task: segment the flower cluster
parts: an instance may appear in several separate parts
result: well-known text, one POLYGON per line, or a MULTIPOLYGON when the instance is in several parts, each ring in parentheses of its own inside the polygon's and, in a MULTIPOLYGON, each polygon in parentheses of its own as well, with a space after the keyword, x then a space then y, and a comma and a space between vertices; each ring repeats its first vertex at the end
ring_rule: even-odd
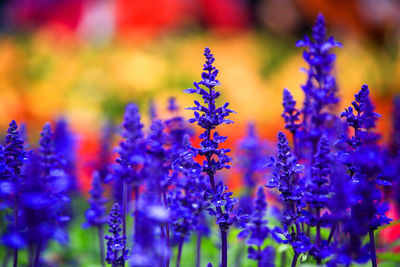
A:
POLYGON ((284 110, 282 114, 283 119, 284 117, 285 124, 285 128, 287 129, 294 135, 300 126, 299 122, 300 118, 300 112, 296 107, 296 102, 288 89, 284 89, 283 92, 283 103, 284 110))
POLYGON ((108 221, 109 227, 110 227, 109 232, 112 235, 106 235, 105 238, 107 241, 107 250, 106 261, 114 267, 125 266, 125 262, 127 258, 128 251, 125 247, 126 243, 126 236, 121 235, 121 224, 122 224, 120 207, 118 203, 113 205, 110 213, 108 221))
POLYGON ((300 140, 301 149, 294 148, 296 152, 301 150, 303 155, 310 160, 311 160, 316 151, 318 142, 322 135, 327 134, 332 134, 335 130, 335 116, 331 115, 332 106, 340 101, 336 95, 337 91, 337 86, 335 77, 332 73, 336 56, 330 51, 334 48, 343 46, 332 37, 327 38, 325 24, 325 20, 322 14, 319 14, 316 20, 315 26, 313 27, 311 37, 307 36, 297 42, 295 46, 307 48, 303 53, 303 57, 308 64, 307 75, 307 81, 302 87, 304 94, 304 102, 302 110, 301 108, 302 118, 301 129, 298 137, 300 140))
POLYGON ((90 208, 85 212, 86 222, 83 226, 86 227, 90 227, 92 226, 97 227, 101 226, 106 223, 107 219, 105 215, 106 213, 106 209, 105 204, 107 203, 107 199, 103 195, 104 190, 102 184, 100 174, 97 170, 93 173, 92 188, 90 191, 90 197, 88 201, 90 208))
POLYGON ((248 256, 249 258, 257 261, 259 266, 273 266, 272 262, 274 261, 273 252, 273 248, 267 246, 264 248, 262 248, 267 237, 270 235, 271 231, 267 224, 267 220, 265 220, 267 205, 265 198, 264 190, 262 186, 259 186, 257 190, 256 197, 254 201, 254 210, 249 220, 245 225, 245 227, 243 231, 239 233, 238 238, 245 238, 249 236, 246 242, 247 245, 249 245, 248 252, 248 256))
POLYGON ((140 116, 138 108, 135 104, 131 103, 126 106, 123 125, 122 123, 123 130, 122 135, 125 141, 121 141, 117 151, 119 154, 119 158, 115 161, 119 164, 113 166, 114 173, 114 177, 123 181, 137 187, 142 184, 141 177, 138 172, 138 166, 144 162, 144 153, 145 149, 144 146, 143 133, 142 131, 143 125, 140 121, 140 116))
POLYGON ((285 135, 281 131, 278 134, 278 154, 276 158, 272 157, 272 161, 269 165, 274 167, 273 176, 266 185, 266 187, 279 189, 280 195, 280 199, 285 203, 285 208, 282 220, 283 228, 276 227, 275 231, 285 239, 276 238, 281 242, 286 243, 290 243, 296 256, 293 262, 297 261, 298 254, 308 251, 310 246, 309 240, 301 227, 300 228, 302 211, 305 206, 303 187, 300 186, 298 182, 299 174, 303 171, 304 165, 298 164, 297 159, 291 152, 285 135))
POLYGON ((200 143, 200 148, 193 149, 198 155, 205 156, 206 160, 203 161, 202 171, 208 175, 210 182, 211 188, 208 192, 208 199, 215 207, 208 209, 210 215, 216 216, 216 221, 219 226, 221 233, 221 241, 222 245, 221 254, 221 261, 222 267, 227 267, 227 231, 232 223, 237 222, 237 216, 230 214, 237 199, 231 198, 232 193, 223 193, 228 188, 221 183, 216 184, 214 177, 217 171, 225 168, 229 170, 231 159, 227 154, 231 149, 218 148, 220 144, 226 141, 227 137, 219 135, 217 131, 212 132, 218 125, 234 123, 226 117, 235 112, 228 108, 229 102, 220 107, 216 107, 215 100, 220 96, 220 92, 215 90, 215 86, 221 85, 217 79, 218 71, 213 65, 215 59, 208 46, 204 51, 204 55, 206 59, 203 69, 201 82, 194 82, 195 88, 186 89, 184 92, 189 93, 197 93, 202 97, 206 106, 195 100, 195 107, 189 107, 188 110, 194 110, 194 117, 189 120, 190 124, 196 122, 205 131, 198 137, 202 140, 200 143), (204 86, 207 90, 200 87, 204 86))

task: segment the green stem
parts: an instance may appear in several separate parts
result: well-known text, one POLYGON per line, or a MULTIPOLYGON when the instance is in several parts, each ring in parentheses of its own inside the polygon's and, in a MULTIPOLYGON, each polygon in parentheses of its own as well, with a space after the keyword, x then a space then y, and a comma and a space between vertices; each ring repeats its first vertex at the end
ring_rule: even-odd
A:
POLYGON ((299 255, 298 253, 295 253, 292 261, 291 267, 296 267, 297 263, 297 262, 299 255))
POLYGON ((104 263, 105 257, 104 242, 104 238, 103 225, 99 225, 98 228, 99 245, 100 247, 100 258, 101 266, 104 267, 105 267, 105 261, 104 263))
POLYGON ((373 267, 377 267, 377 262, 375 246, 374 234, 374 230, 369 230, 370 244, 371 259, 372 265, 373 267))
POLYGON ((201 240, 202 236, 201 235, 201 231, 199 230, 197 234, 197 238, 196 251, 196 267, 200 267, 201 253, 201 240))
MULTIPOLYGON (((18 206, 17 197, 15 197, 14 210, 14 223, 15 231, 18 231, 18 206)), ((18 249, 16 246, 13 251, 13 267, 17 267, 18 265, 18 249)))
POLYGON ((182 236, 179 242, 177 257, 176 263, 176 267, 180 267, 180 265, 182 250, 184 241, 184 237, 182 236))

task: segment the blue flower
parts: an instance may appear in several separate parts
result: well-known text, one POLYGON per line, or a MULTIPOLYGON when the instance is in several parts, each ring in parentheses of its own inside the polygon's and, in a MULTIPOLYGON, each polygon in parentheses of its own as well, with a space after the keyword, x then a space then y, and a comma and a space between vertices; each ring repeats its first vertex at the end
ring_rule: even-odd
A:
POLYGON ((359 149, 363 143, 375 143, 380 137, 380 135, 376 133, 368 130, 375 128, 376 124, 376 120, 381 116, 374 112, 374 108, 369 98, 369 89, 367 85, 363 85, 360 91, 355 96, 355 101, 351 102, 353 107, 348 107, 345 111, 341 113, 341 117, 345 117, 349 127, 353 128, 355 132, 354 136, 350 137, 343 137, 345 142, 346 142, 354 149, 359 149))
POLYGON ((9 127, 7 131, 8 135, 6 135, 5 142, 6 144, 4 148, 4 159, 7 166, 13 170, 12 176, 8 177, 12 181, 17 182, 20 180, 20 176, 22 171, 22 167, 28 159, 28 153, 24 149, 24 142, 22 137, 19 131, 18 132, 18 127, 17 122, 13 120, 9 125, 9 127))
POLYGON ((56 121, 54 133, 54 144, 56 153, 59 155, 59 160, 64 170, 68 175, 68 184, 69 190, 77 190, 78 188, 76 169, 76 163, 75 165, 77 159, 76 154, 76 138, 69 128, 68 122, 65 119, 61 118, 56 121))
POLYGON ((122 224, 120 208, 118 203, 113 205, 110 213, 108 221, 110 235, 106 235, 105 238, 107 241, 107 254, 105 260, 114 267, 121 267, 125 266, 125 262, 127 259, 128 250, 125 249, 126 243, 126 236, 121 235, 121 224, 122 224))
POLYGON ((266 187, 279 189, 280 194, 280 198, 285 204, 282 220, 283 228, 275 227, 273 237, 279 242, 290 243, 296 255, 295 260, 298 255, 307 251, 310 249, 310 240, 300 227, 302 213, 305 206, 304 191, 303 187, 298 184, 298 175, 303 172, 304 166, 297 163, 297 159, 291 152, 285 135, 281 131, 278 134, 278 154, 277 158, 271 157, 272 162, 268 165, 274 167, 273 175, 267 183, 266 187))
POLYGON ((311 147, 315 150, 310 150, 309 157, 312 158, 316 151, 315 151, 318 141, 323 134, 331 134, 328 132, 334 132, 334 127, 332 121, 336 118, 330 113, 332 105, 335 105, 339 100, 336 95, 337 89, 336 79, 332 73, 336 56, 330 51, 334 48, 343 46, 339 42, 335 41, 333 37, 326 38, 326 33, 325 20, 322 14, 319 14, 316 21, 315 25, 312 30, 311 38, 307 36, 297 42, 295 46, 307 48, 303 53, 303 57, 308 64, 307 75, 307 81, 302 87, 305 94, 304 102, 302 111, 303 119, 302 125, 303 129, 298 137, 300 140, 299 144, 303 147, 299 151, 307 150, 307 147, 311 147), (311 141, 311 145, 306 141, 311 141))
POLYGON ((267 204, 265 200, 265 195, 262 186, 259 186, 256 195, 254 202, 254 209, 248 221, 244 226, 244 230, 239 233, 238 237, 243 238, 250 237, 246 240, 246 244, 250 247, 248 247, 248 258, 256 260, 261 264, 262 262, 264 263, 263 267, 268 262, 273 262, 273 248, 268 247, 262 248, 265 240, 270 235, 271 231, 267 224, 268 222, 263 218, 266 216, 267 204))
POLYGON ((295 134, 297 130, 300 126, 299 122, 300 118, 300 112, 296 107, 296 102, 291 94, 289 90, 285 89, 283 91, 283 104, 284 110, 282 114, 283 119, 284 117, 285 124, 285 128, 289 130, 292 134, 295 134))
POLYGON ((106 223, 107 219, 106 214, 106 209, 105 204, 107 203, 107 199, 103 195, 104 190, 102 184, 99 171, 96 171, 93 173, 92 188, 90 191, 90 197, 88 201, 90 207, 85 213, 86 222, 84 223, 83 227, 93 227, 91 226, 97 227, 102 225, 106 223))
POLYGON ((120 142, 117 152, 119 153, 119 158, 116 160, 117 164, 113 166, 114 174, 113 178, 117 178, 127 182, 128 184, 132 183, 134 187, 139 187, 142 183, 142 178, 140 174, 140 166, 144 163, 145 157, 145 142, 143 138, 143 133, 142 131, 143 125, 140 121, 140 116, 139 111, 136 105, 131 103, 126 106, 126 108, 122 125, 123 130, 121 135, 125 139, 120 142))

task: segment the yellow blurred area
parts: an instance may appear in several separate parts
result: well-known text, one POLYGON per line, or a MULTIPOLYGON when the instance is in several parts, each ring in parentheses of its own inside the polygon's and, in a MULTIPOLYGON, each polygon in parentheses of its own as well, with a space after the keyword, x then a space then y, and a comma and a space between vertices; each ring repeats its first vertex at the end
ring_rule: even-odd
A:
MULTIPOLYGON (((203 48, 209 45, 216 58, 215 66, 220 70, 219 77, 223 101, 231 102, 231 107, 239 113, 232 116, 236 124, 228 127, 237 137, 244 133, 244 124, 251 120, 263 127, 260 131, 263 136, 271 137, 275 135, 282 123, 281 115, 281 96, 283 87, 290 89, 300 105, 303 95, 300 86, 305 80, 305 74, 298 70, 306 65, 302 58, 302 50, 294 47, 295 40, 282 40, 277 42, 272 38, 256 32, 248 32, 232 36, 220 36, 209 32, 149 40, 116 41, 103 45, 95 45, 81 42, 69 37, 60 38, 43 31, 28 37, 4 37, 0 42, 0 125, 3 130, 12 118, 39 126, 45 122, 63 115, 69 119, 75 129, 82 133, 93 134, 98 130, 106 115, 120 120, 124 104, 130 101, 137 102, 146 117, 147 106, 150 99, 154 99, 160 112, 164 111, 169 96, 176 96, 181 107, 191 105, 194 96, 183 94, 182 90, 192 86, 192 81, 199 81, 203 62, 203 48)), ((383 51, 349 38, 343 40, 338 38, 345 47, 337 50, 337 60, 336 71, 340 90, 339 94, 344 98, 340 106, 348 106, 352 97, 365 82, 370 85, 373 98, 382 102, 378 102, 378 111, 390 112, 387 106, 389 96, 400 91, 400 58, 398 54, 394 57, 383 51)), ((190 112, 183 113, 190 117, 190 112)))

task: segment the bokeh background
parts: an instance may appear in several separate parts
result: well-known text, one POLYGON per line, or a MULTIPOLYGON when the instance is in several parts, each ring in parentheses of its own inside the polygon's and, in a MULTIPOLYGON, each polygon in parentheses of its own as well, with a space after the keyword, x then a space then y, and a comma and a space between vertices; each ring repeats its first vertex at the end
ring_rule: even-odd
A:
MULTIPOLYGON (((400 1, 392 0, 297 0, 87 0, 5 0, 0 2, 0 127, 4 136, 6 127, 11 119, 27 123, 31 143, 35 143, 39 136, 40 127, 47 121, 53 121, 61 116, 67 119, 76 135, 78 144, 77 148, 83 160, 80 164, 80 188, 85 191, 90 183, 90 172, 85 165, 96 152, 101 127, 107 119, 119 124, 126 103, 134 100, 140 107, 146 122, 149 105, 152 100, 161 119, 165 112, 168 97, 175 96, 181 107, 191 105, 192 97, 181 92, 200 78, 204 47, 209 45, 216 57, 216 65, 219 69, 223 101, 229 101, 232 108, 238 112, 233 118, 236 123, 223 130, 232 144, 245 135, 247 121, 254 121, 259 135, 272 140, 283 125, 281 117, 281 96, 283 88, 290 89, 300 104, 303 96, 300 87, 306 77, 299 69, 306 66, 302 58, 302 50, 294 46, 296 40, 309 32, 318 12, 322 12, 326 17, 329 34, 334 36, 345 46, 337 51, 336 71, 343 105, 348 105, 353 95, 365 83, 369 84, 378 112, 384 115, 379 126, 385 138, 390 134, 391 96, 400 91, 400 1)), ((191 112, 182 112, 188 118, 191 112)))

